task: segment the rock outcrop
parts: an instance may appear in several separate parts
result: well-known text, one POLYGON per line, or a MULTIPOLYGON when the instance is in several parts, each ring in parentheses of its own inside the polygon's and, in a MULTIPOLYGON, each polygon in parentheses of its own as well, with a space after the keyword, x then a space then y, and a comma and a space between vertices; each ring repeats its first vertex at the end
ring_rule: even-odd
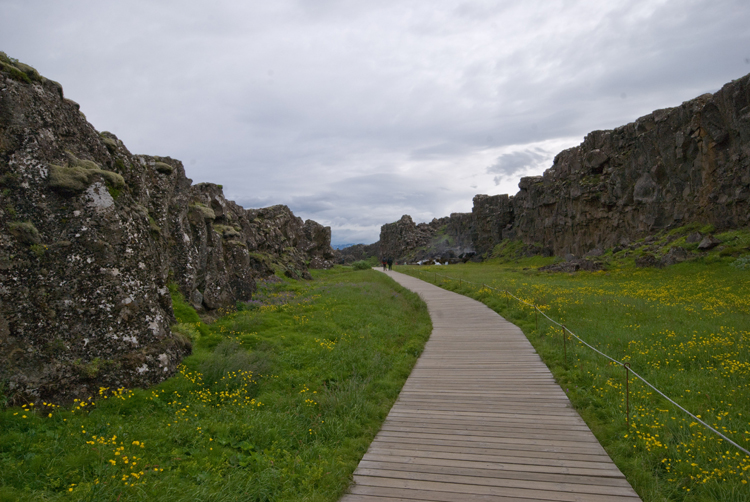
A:
MULTIPOLYGON (((499 242, 517 240, 526 245, 526 253, 583 256, 589 253, 622 246, 657 232, 694 223, 713 225, 717 231, 746 227, 750 220, 750 74, 725 85, 717 94, 706 94, 674 108, 658 110, 631 123, 613 130, 590 132, 580 145, 559 153, 551 167, 541 176, 521 178, 517 195, 475 195, 470 224, 472 244, 479 256, 488 256, 499 242)), ((396 257, 403 258, 424 252, 432 236, 429 224, 416 225, 406 216, 397 223, 382 226, 381 244, 396 257)), ((707 241, 701 250, 717 243, 707 241)))
POLYGON ((367 259, 373 257, 380 257, 380 241, 375 242, 375 243, 367 245, 363 244, 357 244, 334 251, 336 256, 335 260, 337 264, 348 265, 354 262, 367 259))
POLYGON ((594 249, 612 248, 660 231, 692 223, 713 224, 717 230, 746 227, 750 221, 750 74, 726 85, 714 95, 706 94, 674 108, 658 110, 622 127, 588 134, 581 145, 564 151, 557 155, 552 166, 542 176, 522 178, 516 196, 496 196, 496 216, 487 217, 486 198, 476 197, 473 212, 477 221, 475 246, 485 252, 504 239, 519 239, 561 256, 569 253, 581 256, 594 249))
POLYGON ((100 386, 113 388, 151 385, 173 374, 183 356, 190 352, 190 341, 170 330, 174 320, 167 284, 172 281, 197 309, 211 310, 251 298, 257 278, 280 272, 292 277, 309 277, 308 268, 331 267, 334 257, 330 244, 330 228, 295 217, 286 206, 247 210, 224 198, 221 186, 208 183, 193 185, 179 160, 131 154, 117 137, 107 132, 98 133, 86 120, 76 103, 64 98, 61 86, 0 52, 0 380, 11 399, 61 401, 94 395, 100 386))
POLYGON ((397 222, 386 224, 381 227, 380 242, 380 255, 385 258, 390 257, 398 261, 415 262, 426 260, 437 260, 443 262, 450 262, 465 261, 474 256, 475 252, 472 243, 473 217, 471 213, 453 213, 448 217, 434 219, 430 222, 415 224, 409 215, 405 215, 397 222))

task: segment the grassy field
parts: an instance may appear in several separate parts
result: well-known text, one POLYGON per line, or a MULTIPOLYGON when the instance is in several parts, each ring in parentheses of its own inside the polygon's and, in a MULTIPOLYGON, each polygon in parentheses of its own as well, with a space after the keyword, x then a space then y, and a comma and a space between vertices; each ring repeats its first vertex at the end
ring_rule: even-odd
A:
POLYGON ((522 328, 573 403, 644 501, 750 501, 750 458, 676 408, 637 379, 630 378, 630 427, 626 426, 625 370, 568 337, 566 362, 564 358, 562 330, 536 314, 534 310, 496 290, 506 290, 535 305, 601 351, 622 362, 629 362, 633 369, 681 405, 744 447, 750 450, 750 269, 742 259, 714 255, 707 259, 682 263, 661 269, 634 267, 632 260, 611 260, 608 271, 549 274, 536 269, 552 260, 539 257, 450 266, 398 267, 402 271, 480 300, 522 328))
POLYGON ((195 312, 174 293, 175 313, 181 322, 175 329, 193 338, 193 355, 185 359, 178 375, 151 389, 101 389, 99 395, 65 408, 46 405, 2 409, 0 415, 0 500, 190 501, 334 501, 345 491, 355 467, 382 423, 432 329, 425 306, 418 297, 376 271, 341 268, 315 274, 314 282, 285 281, 263 285, 253 300, 209 325, 202 323, 195 312))

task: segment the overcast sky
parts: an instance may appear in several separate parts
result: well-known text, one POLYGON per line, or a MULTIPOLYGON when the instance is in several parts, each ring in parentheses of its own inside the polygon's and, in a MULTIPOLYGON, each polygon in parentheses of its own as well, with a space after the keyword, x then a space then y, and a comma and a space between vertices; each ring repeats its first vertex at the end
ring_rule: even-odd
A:
POLYGON ((183 161, 190 179, 223 184, 226 196, 247 208, 286 203, 299 216, 332 226, 334 243, 375 242, 382 224, 409 214, 418 222, 470 210, 474 194, 516 193, 519 177, 543 173, 559 150, 579 144, 587 132, 620 126, 659 108, 672 107, 750 72, 750 8, 746 0, 469 1, 219 0, 136 0, 120 1, 0 0, 0 49, 63 84, 66 97, 76 101, 96 129, 114 132, 133 153, 169 156, 183 161))

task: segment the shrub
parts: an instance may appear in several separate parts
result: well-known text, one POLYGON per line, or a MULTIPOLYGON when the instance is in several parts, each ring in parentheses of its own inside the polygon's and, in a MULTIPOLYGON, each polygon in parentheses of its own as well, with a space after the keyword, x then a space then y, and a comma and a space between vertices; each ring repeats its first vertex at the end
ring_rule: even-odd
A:
POLYGON ((352 266, 354 270, 366 270, 371 268, 371 265, 367 262, 369 261, 361 260, 353 263, 352 266))
POLYGON ((746 270, 750 269, 750 255, 743 255, 732 262, 730 265, 735 268, 739 270, 746 270))

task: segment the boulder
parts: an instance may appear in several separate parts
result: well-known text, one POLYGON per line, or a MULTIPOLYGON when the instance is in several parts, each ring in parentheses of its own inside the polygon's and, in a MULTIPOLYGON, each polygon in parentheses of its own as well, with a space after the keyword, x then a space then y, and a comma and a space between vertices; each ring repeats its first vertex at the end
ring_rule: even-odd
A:
POLYGON ((710 250, 722 243, 717 239, 711 235, 706 235, 701 241, 698 245, 698 250, 705 251, 710 250))

